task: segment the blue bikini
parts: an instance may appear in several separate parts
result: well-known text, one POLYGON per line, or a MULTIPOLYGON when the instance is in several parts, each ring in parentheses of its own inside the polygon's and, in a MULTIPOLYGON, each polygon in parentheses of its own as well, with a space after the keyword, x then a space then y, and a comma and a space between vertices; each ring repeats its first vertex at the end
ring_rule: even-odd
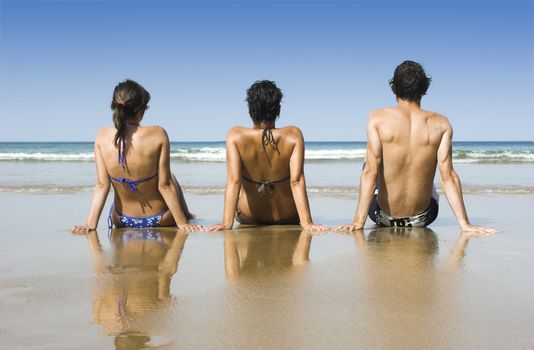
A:
MULTIPOLYGON (((112 213, 113 209, 118 217, 120 223, 118 227, 138 228, 159 227, 163 216, 169 209, 168 208, 155 215, 146 217, 134 217, 125 215, 121 213, 116 209, 114 203, 110 209, 108 220, 108 228, 113 228, 112 213)), ((148 181, 157 177, 157 172, 155 175, 139 180, 131 180, 127 178, 115 178, 110 176, 110 179, 120 184, 127 183, 132 193, 138 189, 137 184, 148 181)), ((118 161, 122 166, 125 170, 125 151, 126 143, 125 139, 121 137, 119 141, 118 157, 118 161)))

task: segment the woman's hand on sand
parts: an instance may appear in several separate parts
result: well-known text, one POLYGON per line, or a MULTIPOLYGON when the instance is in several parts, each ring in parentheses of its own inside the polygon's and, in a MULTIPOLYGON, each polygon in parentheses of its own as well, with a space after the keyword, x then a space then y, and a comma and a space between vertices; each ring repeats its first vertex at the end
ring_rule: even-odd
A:
POLYGON ((88 225, 75 225, 71 227, 71 232, 75 234, 87 234, 91 232, 96 231, 96 229, 91 227, 88 225))
POLYGON ((498 231, 494 229, 486 227, 468 224, 464 224, 466 225, 461 226, 462 231, 462 235, 464 235, 470 238, 476 238, 486 236, 491 236, 495 235, 498 231))
POLYGON ((187 224, 183 224, 177 225, 177 229, 180 231, 192 232, 195 231, 200 231, 204 230, 203 226, 198 224, 194 224, 186 223, 187 224))
POLYGON ((321 224, 315 224, 311 223, 309 224, 303 225, 301 224, 302 227, 304 232, 314 234, 320 234, 324 233, 329 230, 329 227, 325 225, 321 224))
POLYGON ((337 226, 332 229, 335 231, 340 231, 353 232, 361 230, 363 230, 364 225, 362 224, 358 224, 355 223, 351 224, 345 224, 337 226))
POLYGON ((233 227, 228 227, 228 226, 222 223, 218 223, 220 224, 215 224, 207 227, 206 226, 205 231, 211 232, 212 231, 220 231, 230 229, 233 227))

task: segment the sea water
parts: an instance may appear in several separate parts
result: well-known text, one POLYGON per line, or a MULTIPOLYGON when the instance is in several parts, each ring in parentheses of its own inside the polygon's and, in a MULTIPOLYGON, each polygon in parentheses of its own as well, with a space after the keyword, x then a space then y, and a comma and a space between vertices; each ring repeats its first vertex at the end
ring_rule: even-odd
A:
MULTIPOLYGON (((12 143, 0 143, 0 192, 23 192, 46 193, 90 191, 95 183, 95 168, 92 142, 51 143, 37 142, 16 142, 12 143)), ((534 142, 454 142, 453 147, 453 161, 462 181, 465 193, 526 194, 534 193, 534 142)), ((366 142, 307 142, 305 156, 305 173, 309 192, 323 194, 352 194, 356 192, 365 155, 366 142)), ((206 193, 223 192, 226 174, 225 163, 225 142, 171 142, 171 169, 187 192, 206 193)), ((439 188, 439 174, 435 180, 439 188)))

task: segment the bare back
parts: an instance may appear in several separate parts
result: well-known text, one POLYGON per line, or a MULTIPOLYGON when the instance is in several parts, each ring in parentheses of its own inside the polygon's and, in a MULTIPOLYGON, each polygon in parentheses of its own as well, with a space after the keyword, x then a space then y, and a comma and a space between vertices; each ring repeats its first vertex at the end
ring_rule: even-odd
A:
POLYGON ((240 162, 241 190, 238 205, 239 210, 246 216, 258 220, 279 220, 288 218, 296 215, 297 211, 291 190, 290 181, 292 170, 290 164, 297 144, 303 143, 301 133, 298 128, 290 126, 278 129, 271 129, 276 148, 271 144, 263 145, 263 129, 238 127, 231 129, 229 138, 238 150, 240 162), (263 195, 257 191, 261 185, 253 181, 276 181, 282 180, 265 187, 263 195))
POLYGON ((448 123, 445 117, 433 112, 429 112, 418 108, 411 108, 398 107, 394 108, 387 108, 376 111, 371 116, 374 120, 382 148, 382 166, 379 170, 379 177, 381 184, 378 201, 381 208, 391 215, 396 217, 411 216, 426 209, 429 205, 437 162, 437 152, 444 132, 448 123))
MULTIPOLYGON (((109 178, 126 178, 132 180, 139 180, 146 179, 158 174, 160 157, 162 150, 162 146, 166 136, 165 132, 159 127, 128 126, 126 134, 125 169, 118 160, 118 148, 113 141, 116 130, 115 128, 102 128, 97 138, 96 143, 109 178)), ((127 183, 120 184, 116 181, 111 181, 115 192, 115 207, 122 213, 132 216, 149 216, 160 212, 167 208, 164 200, 158 189, 158 176, 146 181, 135 184, 137 189, 133 192, 127 183)))

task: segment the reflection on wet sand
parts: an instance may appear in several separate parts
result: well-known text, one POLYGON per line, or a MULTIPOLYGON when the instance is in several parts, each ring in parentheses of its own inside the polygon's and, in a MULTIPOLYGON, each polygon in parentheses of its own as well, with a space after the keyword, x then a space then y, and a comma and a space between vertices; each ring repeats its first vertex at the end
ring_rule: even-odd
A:
POLYGON ((115 345, 117 349, 127 349, 148 348, 152 333, 162 326, 162 313, 171 306, 170 282, 177 269, 178 262, 182 253, 187 235, 183 233, 161 229, 118 229, 111 232, 110 238, 112 249, 111 256, 108 260, 102 248, 96 231, 88 236, 88 241, 97 275, 92 309, 95 322, 103 327, 104 334, 115 336, 115 345))
POLYGON ((187 268, 175 277, 171 295, 170 283, 182 254, 187 235, 161 230, 114 231, 111 237, 111 251, 108 262, 95 233, 88 237, 97 272, 96 285, 93 300, 93 318, 106 335, 114 336, 116 348, 126 349, 163 347, 170 348, 301 348, 314 349, 337 348, 378 348, 417 349, 436 348, 436 344, 446 344, 455 349, 467 335, 455 326, 466 312, 462 292, 465 288, 460 274, 443 273, 443 265, 456 267, 461 266, 468 239, 462 236, 444 260, 440 255, 437 233, 429 229, 411 228, 394 229, 384 228, 342 236, 330 235, 318 237, 311 251, 312 236, 293 226, 273 227, 245 227, 215 235, 195 235, 190 238, 195 249, 186 253, 187 268), (181 301, 179 310, 172 305, 178 295, 181 301))
POLYGON ((303 232, 300 228, 290 229, 282 229, 274 227, 251 227, 249 228, 240 228, 239 230, 227 231, 224 234, 224 249, 225 271, 228 279, 234 279, 239 277, 252 276, 265 273, 270 274, 286 270, 293 266, 300 265, 308 261, 312 236, 303 232))
MULTIPOLYGON (((428 228, 378 228, 373 230, 365 237, 363 232, 356 233, 354 237, 359 252, 358 263, 360 267, 363 301, 370 310, 366 314, 368 325, 374 325, 368 331, 371 338, 380 339, 381 335, 376 330, 387 331, 388 336, 383 342, 388 346, 399 348, 428 348, 435 344, 451 344, 448 334, 439 328, 444 324, 451 324, 457 316, 459 302, 456 291, 459 286, 455 276, 442 273, 443 263, 439 257, 438 237, 434 231, 428 228)), ((445 266, 460 266, 468 239, 461 235, 451 255, 445 258, 445 266)))

